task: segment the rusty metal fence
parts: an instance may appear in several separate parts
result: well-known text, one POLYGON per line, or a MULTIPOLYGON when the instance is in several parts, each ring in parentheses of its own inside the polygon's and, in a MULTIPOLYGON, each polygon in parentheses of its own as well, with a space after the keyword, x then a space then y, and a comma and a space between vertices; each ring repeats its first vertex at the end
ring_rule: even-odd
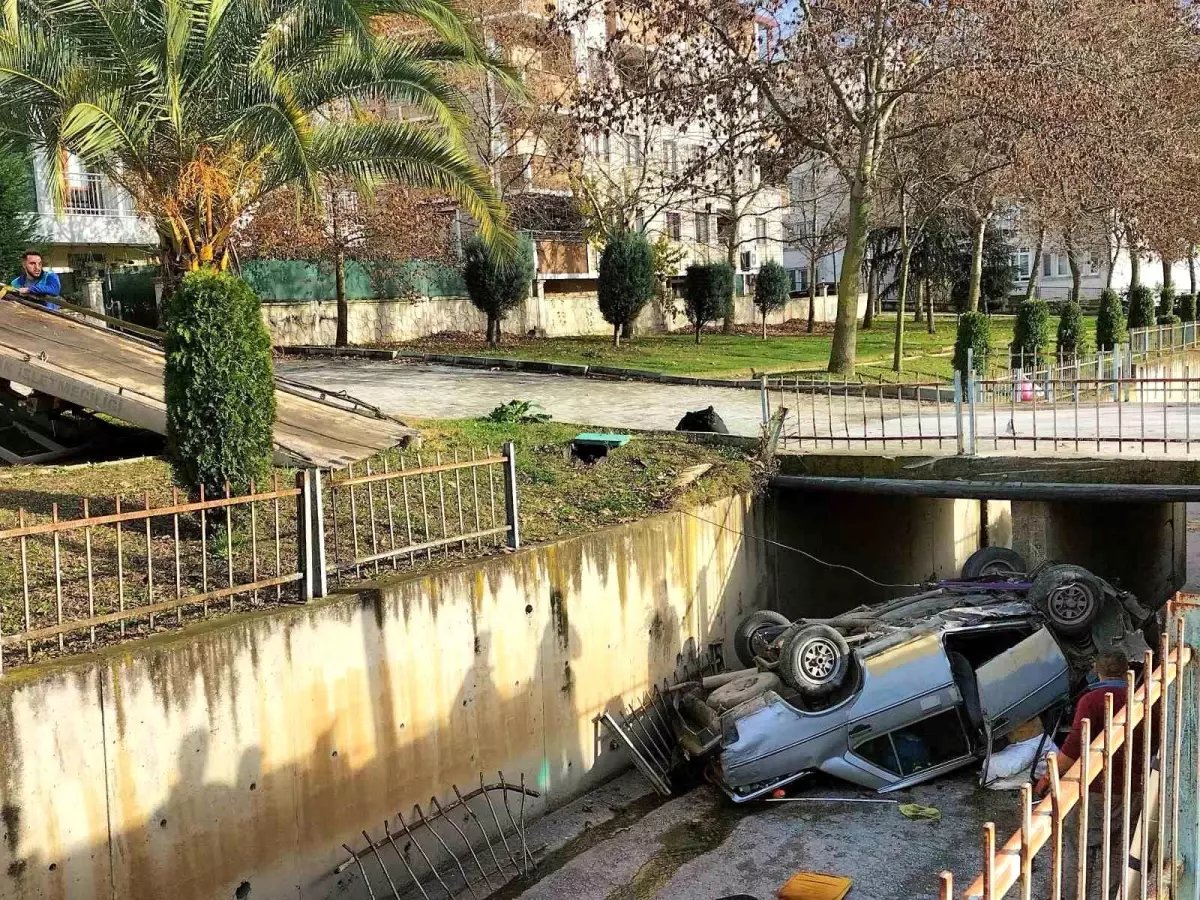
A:
POLYGON ((0 530, 0 670, 47 655, 86 651, 99 645, 223 611, 313 599, 328 592, 328 570, 340 583, 440 557, 466 558, 494 551, 499 544, 514 549, 520 544, 514 447, 510 442, 501 452, 425 463, 401 457, 398 469, 324 472, 312 469, 298 472, 294 484, 282 485, 277 476, 268 489, 251 484, 248 494, 184 499, 174 490, 168 505, 153 505, 147 493, 135 507, 119 496, 104 504, 84 498, 71 512, 52 502, 48 514, 19 509, 16 526, 0 530))
POLYGON ((248 495, 207 498, 182 503, 176 490, 168 506, 152 506, 147 494, 140 508, 131 508, 118 496, 101 511, 84 497, 77 518, 64 518, 58 503, 52 505, 49 521, 34 521, 23 507, 18 513, 18 527, 0 530, 0 574, 5 588, 0 605, 0 673, 5 662, 31 661, 38 649, 47 646, 60 652, 89 649, 109 637, 123 637, 131 623, 146 621, 151 629, 165 615, 181 624, 187 614, 206 615, 217 607, 233 611, 240 599, 254 604, 295 598, 302 577, 295 552, 285 553, 285 546, 296 543, 297 502, 304 492, 302 476, 296 485, 281 487, 276 479, 268 491, 252 485, 248 495))
POLYGON ((1185 786, 1194 790, 1196 773, 1182 771, 1183 713, 1185 703, 1196 705, 1198 698, 1184 696, 1183 672, 1194 660, 1182 620, 1178 621, 1174 643, 1164 634, 1156 659, 1147 651, 1139 681, 1132 670, 1126 673, 1126 705, 1114 713, 1113 694, 1106 695, 1104 721, 1099 734, 1093 734, 1090 721, 1083 721, 1081 746, 1088 749, 1060 775, 1054 753, 1048 755, 1049 790, 1044 798, 1035 801, 1031 784, 1023 785, 1020 795, 1020 827, 997 849, 995 824, 988 822, 981 828, 982 863, 978 874, 961 894, 956 895, 951 872, 939 874, 939 899, 1000 900, 1016 887, 1022 900, 1031 900, 1034 895, 1034 858, 1048 848, 1049 862, 1048 884, 1036 894, 1058 900, 1085 900, 1094 897, 1146 900, 1171 896, 1181 858, 1180 797, 1185 786), (1099 845, 1088 853, 1089 837, 1094 840, 1099 831, 1099 845))
POLYGON ((519 535, 514 446, 506 443, 498 454, 488 449, 481 456, 474 452, 462 459, 456 451, 449 460, 436 453, 430 462, 418 452, 410 457, 402 455, 397 469, 392 469, 385 456, 381 469, 368 462, 356 473, 354 466, 329 474, 323 512, 329 574, 340 581, 389 568, 398 569, 403 561, 413 563, 419 558, 467 556, 497 545, 519 546, 519 535))
POLYGON ((539 792, 526 787, 523 773, 518 784, 506 781, 501 771, 498 782, 487 784, 480 773, 479 787, 465 793, 456 785, 451 786, 455 798, 443 804, 435 797, 431 798, 427 810, 416 804, 408 817, 398 812, 394 826, 390 819, 382 823, 382 837, 373 837, 366 829, 360 832, 366 845, 357 850, 349 844, 341 845, 349 856, 334 868, 334 875, 353 870, 359 875, 370 900, 411 896, 425 898, 487 897, 514 879, 532 873, 536 867, 534 854, 528 845, 526 831, 526 800, 540 798, 539 792))

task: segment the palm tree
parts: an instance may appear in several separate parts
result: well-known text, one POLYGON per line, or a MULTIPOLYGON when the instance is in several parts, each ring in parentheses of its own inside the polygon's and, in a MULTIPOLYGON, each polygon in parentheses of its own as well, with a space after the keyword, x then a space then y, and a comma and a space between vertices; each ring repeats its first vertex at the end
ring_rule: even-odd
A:
POLYGON ((363 185, 388 179, 445 192, 478 222, 482 236, 503 245, 511 242, 503 208, 487 176, 463 148, 466 103, 453 82, 463 71, 485 71, 512 84, 514 76, 482 47, 447 0, 7 0, 0 18, 0 134, 23 139, 45 153, 51 175, 65 196, 67 159, 73 154, 129 191, 142 213, 153 218, 161 239, 168 281, 191 269, 228 265, 230 231, 261 198, 283 185, 298 184, 316 204, 323 178, 351 179, 363 185), (420 113, 397 122, 359 114, 371 102, 393 101, 420 113), (391 38, 380 33, 376 16, 398 16, 405 26, 391 38))

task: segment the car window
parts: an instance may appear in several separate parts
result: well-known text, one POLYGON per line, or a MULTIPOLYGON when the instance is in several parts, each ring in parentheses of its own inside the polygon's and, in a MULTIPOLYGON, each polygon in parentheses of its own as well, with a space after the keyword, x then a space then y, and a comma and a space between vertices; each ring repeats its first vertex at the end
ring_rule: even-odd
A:
POLYGON ((928 768, 966 756, 970 752, 958 709, 951 709, 857 745, 853 752, 876 766, 899 776, 906 777, 928 768))

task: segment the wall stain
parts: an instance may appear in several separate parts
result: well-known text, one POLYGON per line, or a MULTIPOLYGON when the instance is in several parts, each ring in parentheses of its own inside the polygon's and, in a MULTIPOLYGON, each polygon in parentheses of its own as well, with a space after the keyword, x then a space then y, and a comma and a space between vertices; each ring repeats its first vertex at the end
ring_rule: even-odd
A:
POLYGON ((5 830, 4 839, 11 853, 16 853, 19 841, 21 812, 19 807, 11 803, 5 803, 0 808, 0 820, 5 830))
POLYGON ((569 649, 570 637, 570 626, 565 595, 558 587, 550 589, 550 608, 553 619, 555 632, 558 640, 564 650, 569 649))

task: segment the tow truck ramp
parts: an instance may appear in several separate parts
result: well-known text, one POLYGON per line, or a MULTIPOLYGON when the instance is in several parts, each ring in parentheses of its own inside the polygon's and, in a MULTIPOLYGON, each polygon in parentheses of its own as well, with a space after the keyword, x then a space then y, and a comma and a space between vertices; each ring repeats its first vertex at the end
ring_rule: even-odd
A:
MULTIPOLYGON (((66 307, 66 311, 50 311, 13 298, 0 299, 0 378, 36 392, 165 435, 166 411, 163 382, 164 353, 155 339, 159 333, 118 322, 77 307, 66 307)), ((275 463, 336 469, 389 448, 408 443, 416 432, 371 406, 348 396, 276 376, 275 463)))

